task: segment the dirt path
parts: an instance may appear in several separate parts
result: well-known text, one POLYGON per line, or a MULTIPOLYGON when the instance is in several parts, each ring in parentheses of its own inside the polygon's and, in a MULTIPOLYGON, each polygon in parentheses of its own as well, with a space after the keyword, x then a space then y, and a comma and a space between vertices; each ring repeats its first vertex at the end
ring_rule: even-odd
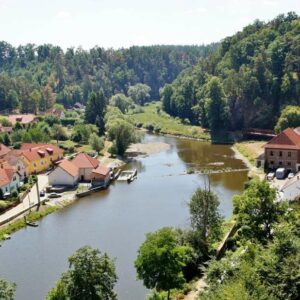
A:
POLYGON ((195 287, 192 291, 187 294, 183 300, 196 300, 200 291, 204 290, 205 287, 207 287, 207 285, 204 279, 202 278, 196 282, 195 287))

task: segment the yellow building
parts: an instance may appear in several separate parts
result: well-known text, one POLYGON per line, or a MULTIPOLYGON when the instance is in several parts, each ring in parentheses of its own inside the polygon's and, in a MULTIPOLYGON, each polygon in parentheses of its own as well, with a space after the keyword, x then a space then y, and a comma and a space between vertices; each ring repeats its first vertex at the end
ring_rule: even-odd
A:
POLYGON ((45 171, 54 164, 53 163, 63 158, 63 150, 58 147, 51 144, 23 144, 21 148, 22 153, 22 157, 23 157, 27 165, 27 175, 36 174, 45 171))

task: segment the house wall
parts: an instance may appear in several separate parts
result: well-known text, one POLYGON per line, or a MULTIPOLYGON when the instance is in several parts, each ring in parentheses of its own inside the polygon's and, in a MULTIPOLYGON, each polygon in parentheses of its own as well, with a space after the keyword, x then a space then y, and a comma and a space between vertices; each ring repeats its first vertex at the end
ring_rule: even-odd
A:
POLYGON ((90 181, 92 178, 92 174, 93 168, 80 168, 79 171, 79 180, 82 181, 82 180, 86 181, 90 181))
POLYGON ((103 176, 99 174, 92 174, 92 185, 95 185, 103 183, 108 184, 110 180, 110 174, 110 173, 106 175, 108 176, 103 176))
POLYGON ((52 167, 52 162, 54 162, 62 158, 63 157, 58 154, 54 154, 50 156, 46 156, 35 161, 30 161, 25 158, 28 164, 28 167, 27 167, 29 175, 42 172, 47 170, 51 165, 52 167))
POLYGON ((267 162, 270 169, 275 169, 279 167, 283 167, 292 171, 295 172, 297 171, 297 163, 299 163, 300 151, 296 150, 282 149, 275 149, 265 148, 265 158, 267 162))
POLYGON ((49 185, 58 185, 75 186, 78 182, 78 176, 76 176, 74 177, 61 168, 59 167, 56 168, 56 169, 49 174, 48 179, 49 185))
POLYGON ((9 193, 10 193, 14 190, 17 190, 20 186, 20 177, 17 173, 15 174, 14 175, 12 181, 8 184, 4 186, 1 187, 1 189, 3 193, 4 194, 8 192, 9 193))

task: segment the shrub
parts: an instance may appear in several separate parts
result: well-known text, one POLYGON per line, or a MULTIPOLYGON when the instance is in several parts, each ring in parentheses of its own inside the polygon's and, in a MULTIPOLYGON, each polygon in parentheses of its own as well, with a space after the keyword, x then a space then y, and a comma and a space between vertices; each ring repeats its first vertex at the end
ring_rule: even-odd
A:
POLYGON ((157 133, 158 133, 162 130, 161 129, 160 127, 156 125, 154 128, 154 132, 157 133))
POLYGON ((18 196, 18 191, 15 189, 14 189, 11 194, 11 195, 13 198, 17 198, 18 196))
POLYGON ((151 123, 147 123, 145 126, 146 129, 151 132, 153 131, 155 126, 151 123))
POLYGON ((135 124, 136 128, 141 128, 143 125, 143 123, 139 122, 135 124))
POLYGON ((77 120, 77 118, 63 118, 62 120, 61 118, 61 123, 63 126, 67 126, 69 125, 74 126, 77 120))

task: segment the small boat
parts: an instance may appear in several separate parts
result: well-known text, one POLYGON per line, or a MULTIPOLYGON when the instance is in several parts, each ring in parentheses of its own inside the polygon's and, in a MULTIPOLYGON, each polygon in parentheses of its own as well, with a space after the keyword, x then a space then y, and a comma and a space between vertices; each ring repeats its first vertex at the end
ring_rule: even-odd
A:
POLYGON ((133 169, 135 170, 127 171, 122 171, 120 175, 119 176, 118 181, 127 181, 128 183, 131 182, 133 178, 137 175, 137 169, 133 169))
POLYGON ((34 222, 32 222, 26 221, 26 225, 33 227, 38 227, 38 223, 34 222))

